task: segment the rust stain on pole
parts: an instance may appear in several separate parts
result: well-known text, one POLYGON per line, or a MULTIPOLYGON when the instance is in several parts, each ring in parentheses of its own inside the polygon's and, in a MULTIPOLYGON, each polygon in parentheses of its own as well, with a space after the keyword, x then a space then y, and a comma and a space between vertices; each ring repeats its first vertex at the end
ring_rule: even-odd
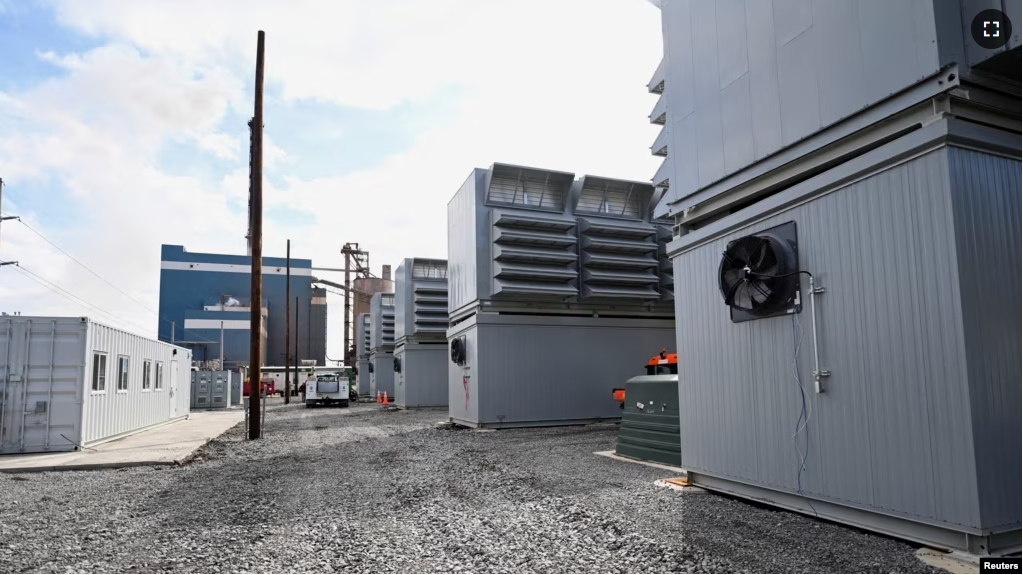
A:
POLYGON ((264 54, 265 36, 264 31, 258 31, 257 54, 255 77, 255 99, 251 133, 252 137, 251 202, 251 278, 250 368, 249 372, 250 390, 250 412, 253 416, 249 418, 249 440, 262 437, 260 404, 262 387, 261 382, 261 342, 262 320, 261 316, 262 288, 262 151, 263 117, 264 54))

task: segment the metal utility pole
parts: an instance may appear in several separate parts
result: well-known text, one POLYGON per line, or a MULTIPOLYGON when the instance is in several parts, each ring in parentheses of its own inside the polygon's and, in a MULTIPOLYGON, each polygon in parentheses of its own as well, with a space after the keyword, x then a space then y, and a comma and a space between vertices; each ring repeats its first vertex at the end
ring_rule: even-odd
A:
POLYGON ((351 272, 356 272, 356 279, 360 278, 369 277, 368 252, 360 250, 358 243, 345 243, 342 249, 345 258, 344 277, 345 292, 344 297, 344 314, 343 359, 347 365, 353 365, 354 363, 351 351, 353 335, 351 326, 353 319, 351 310, 352 286, 351 272))
POLYGON ((296 296, 295 301, 295 341, 294 345, 295 371, 295 383, 296 389, 299 385, 299 366, 300 362, 299 355, 299 297, 296 296))
MULTIPOLYGON (((8 265, 16 265, 19 263, 16 261, 4 261, 0 260, 0 267, 8 265)), ((0 222, 7 220, 11 220, 20 219, 16 216, 4 216, 0 215, 0 222)), ((0 208, 2 208, 3 186, 3 181, 0 177, 0 208)))
POLYGON ((219 362, 218 371, 224 371, 224 345, 225 341, 224 332, 224 321, 221 321, 220 335, 219 356, 219 362))
POLYGON ((286 305, 285 338, 285 382, 284 401, 286 405, 290 403, 291 390, 290 365, 290 268, 290 239, 287 240, 286 263, 286 305))
POLYGON ((252 440, 262 437, 260 410, 261 391, 261 335, 262 269, 262 151, 264 60, 265 33, 260 29, 257 36, 257 55, 255 75, 255 98, 251 134, 252 145, 250 183, 251 192, 250 197, 251 272, 250 372, 250 411, 254 416, 249 418, 248 438, 252 440))

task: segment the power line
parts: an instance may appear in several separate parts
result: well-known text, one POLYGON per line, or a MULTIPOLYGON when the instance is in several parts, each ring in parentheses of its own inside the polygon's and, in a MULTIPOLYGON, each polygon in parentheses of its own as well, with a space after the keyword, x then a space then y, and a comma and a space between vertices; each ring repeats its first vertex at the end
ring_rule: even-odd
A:
POLYGON ((54 283, 47 280, 20 265, 12 266, 12 267, 27 278, 73 303, 85 307, 90 310, 100 314, 112 321, 119 323, 132 325, 137 328, 145 330, 146 328, 136 323, 118 316, 99 307, 76 295, 54 283))
MULTIPOLYGON (((174 324, 175 322, 163 316, 158 312, 118 287, 69 253, 24 221, 19 219, 18 221, 35 234, 60 252, 90 273, 133 301, 158 317, 159 319, 168 323, 174 324)), ((217 343, 212 340, 204 338, 193 331, 187 329, 182 326, 182 331, 185 335, 190 333, 195 337, 202 341, 209 343, 217 343)))

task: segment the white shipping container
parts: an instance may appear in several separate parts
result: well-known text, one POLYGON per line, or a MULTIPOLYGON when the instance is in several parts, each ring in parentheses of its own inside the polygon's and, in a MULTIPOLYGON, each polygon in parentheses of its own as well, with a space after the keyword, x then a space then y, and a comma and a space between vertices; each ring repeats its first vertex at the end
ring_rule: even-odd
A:
POLYGON ((187 417, 189 412, 191 350, 146 338, 93 322, 88 317, 51 317, 1 316, 0 321, 0 454, 64 451, 73 451, 187 417))

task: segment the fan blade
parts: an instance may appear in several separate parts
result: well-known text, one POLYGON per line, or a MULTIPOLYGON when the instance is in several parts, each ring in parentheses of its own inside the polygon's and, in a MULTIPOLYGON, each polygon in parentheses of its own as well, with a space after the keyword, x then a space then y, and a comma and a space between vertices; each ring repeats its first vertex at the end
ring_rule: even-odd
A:
POLYGON ((763 248, 768 242, 767 238, 762 238, 756 249, 751 253, 748 262, 751 268, 755 268, 762 263, 764 256, 764 252, 763 248))
POLYGON ((740 297, 737 299, 736 306, 742 309, 749 310, 754 309, 753 302, 748 282, 744 282, 744 288, 741 292, 740 297))
POLYGON ((730 306, 734 305, 734 298, 738 289, 744 282, 738 281, 732 284, 730 289, 728 293, 725 298, 725 303, 730 306))
POLYGON ((761 302, 765 301, 770 298, 772 292, 765 291, 765 289, 760 286, 761 282, 755 281, 750 281, 750 285, 758 291, 758 292, 764 296, 764 298, 761 302))

